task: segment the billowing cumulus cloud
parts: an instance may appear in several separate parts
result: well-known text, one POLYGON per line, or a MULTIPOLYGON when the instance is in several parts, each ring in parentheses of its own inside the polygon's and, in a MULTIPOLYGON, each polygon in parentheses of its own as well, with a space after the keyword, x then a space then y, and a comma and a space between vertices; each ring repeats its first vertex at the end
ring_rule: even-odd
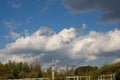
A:
MULTIPOLYGON (((59 32, 55 32, 50 29, 46 27, 42 27, 30 35, 27 35, 23 37, 21 37, 15 40, 14 42, 7 44, 5 48, 0 50, 1 60, 9 60, 21 61, 25 61, 32 58, 36 58, 36 56, 41 59, 45 67, 45 63, 47 66, 48 64, 53 59, 57 60, 57 64, 61 65, 61 66, 69 64, 77 64, 81 62, 85 62, 97 60, 103 57, 114 57, 119 58, 120 56, 119 51, 120 53, 120 30, 116 29, 113 31, 111 31, 104 33, 94 31, 90 31, 89 34, 85 35, 80 35, 78 36, 79 33, 77 29, 72 27, 67 29, 67 28, 64 29, 59 32)), ((85 27, 85 24, 84 25, 85 27)))
POLYGON ((111 22, 115 21, 120 22, 120 10, 119 6, 120 8, 119 2, 120 4, 120 0, 113 0, 115 1, 111 0, 63 0, 64 6, 72 12, 77 13, 81 13, 91 11, 98 11, 102 13, 103 13, 103 14, 100 20, 103 22, 106 21, 113 21, 111 22))

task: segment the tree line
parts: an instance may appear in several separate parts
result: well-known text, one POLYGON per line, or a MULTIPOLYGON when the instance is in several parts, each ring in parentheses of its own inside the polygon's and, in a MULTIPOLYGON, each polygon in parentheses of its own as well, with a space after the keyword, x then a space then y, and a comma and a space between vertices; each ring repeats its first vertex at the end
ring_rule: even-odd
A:
POLYGON ((80 75, 83 76, 87 75, 91 76, 91 80, 97 80, 100 75, 106 75, 111 74, 115 74, 115 78, 116 80, 120 80, 120 62, 116 62, 118 63, 106 64, 100 67, 94 66, 81 66, 76 68, 74 72, 75 75, 78 76, 80 75))
MULTIPOLYGON (((25 62, 21 62, 9 61, 9 62, 4 64, 0 62, 0 80, 5 79, 13 79, 28 78, 43 78, 41 77, 51 78, 51 67, 49 67, 46 71, 42 70, 42 67, 39 61, 37 60, 34 61, 30 63, 25 62)), ((92 80, 97 80, 97 77, 104 74, 104 75, 107 74, 111 74, 115 73, 116 74, 115 78, 116 76, 116 80, 120 80, 120 62, 116 62, 118 63, 108 64, 106 64, 100 67, 94 66, 89 66, 91 65, 86 66, 70 67, 72 68, 66 67, 66 69, 64 70, 59 71, 55 70, 55 80, 65 80, 65 77, 68 76, 84 76, 88 75, 91 76, 92 80)))
POLYGON ((14 79, 25 78, 29 78, 42 77, 42 73, 41 66, 38 62, 32 63, 34 64, 29 64, 25 62, 21 62, 9 61, 8 63, 2 64, 0 61, 0 79, 14 79))

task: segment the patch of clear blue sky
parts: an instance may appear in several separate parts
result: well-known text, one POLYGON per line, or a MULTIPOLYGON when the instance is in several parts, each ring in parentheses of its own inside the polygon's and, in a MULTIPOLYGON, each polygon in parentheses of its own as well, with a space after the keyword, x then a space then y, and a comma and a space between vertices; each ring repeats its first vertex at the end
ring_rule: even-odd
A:
POLYGON ((87 26, 86 30, 85 30, 84 34, 88 34, 89 32, 89 31, 93 30, 101 32, 106 32, 110 30, 114 30, 117 26, 113 24, 108 24, 110 23, 103 25, 104 24, 99 24, 97 23, 102 14, 97 12, 89 12, 78 14, 73 14, 68 11, 63 5, 62 0, 57 0, 54 2, 50 2, 52 3, 47 4, 47 0, 17 0, 16 4, 17 3, 21 5, 20 8, 16 8, 12 6, 9 2, 10 1, 16 1, 14 0, 1 0, 0 5, 0 38, 1 42, 0 44, 0 48, 4 48, 7 43, 11 42, 11 40, 7 40, 3 37, 9 34, 9 29, 4 25, 4 21, 9 21, 7 22, 13 21, 18 24, 21 24, 12 30, 18 33, 20 33, 24 31, 24 29, 28 30, 32 32, 36 31, 38 29, 42 26, 47 26, 56 32, 58 32, 65 28, 73 27, 77 28, 82 26, 82 24, 86 24, 87 26), (42 10, 45 8, 46 6, 46 10, 42 10), (29 20, 28 24, 27 21, 27 20, 29 20))

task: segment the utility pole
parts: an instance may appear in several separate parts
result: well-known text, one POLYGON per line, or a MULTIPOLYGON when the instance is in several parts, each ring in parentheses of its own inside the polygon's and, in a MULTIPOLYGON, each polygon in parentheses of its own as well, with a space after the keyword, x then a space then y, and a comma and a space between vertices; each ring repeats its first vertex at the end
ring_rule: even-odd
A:
POLYGON ((55 62, 56 61, 52 60, 52 65, 51 63, 52 69, 52 80, 54 80, 54 74, 55 66, 55 62))

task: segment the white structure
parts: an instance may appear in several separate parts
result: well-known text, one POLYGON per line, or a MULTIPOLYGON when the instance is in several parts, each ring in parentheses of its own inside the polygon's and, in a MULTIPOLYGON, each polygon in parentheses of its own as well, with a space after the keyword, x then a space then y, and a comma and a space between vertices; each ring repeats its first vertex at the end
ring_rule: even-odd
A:
POLYGON ((51 63, 52 69, 52 80, 54 80, 54 74, 55 66, 55 62, 56 61, 52 60, 52 65, 51 63))
POLYGON ((66 80, 84 80, 82 79, 86 80, 90 80, 90 76, 68 76, 67 75, 66 80))
POLYGON ((111 74, 107 75, 100 75, 98 78, 98 80, 115 80, 115 74, 111 74))

